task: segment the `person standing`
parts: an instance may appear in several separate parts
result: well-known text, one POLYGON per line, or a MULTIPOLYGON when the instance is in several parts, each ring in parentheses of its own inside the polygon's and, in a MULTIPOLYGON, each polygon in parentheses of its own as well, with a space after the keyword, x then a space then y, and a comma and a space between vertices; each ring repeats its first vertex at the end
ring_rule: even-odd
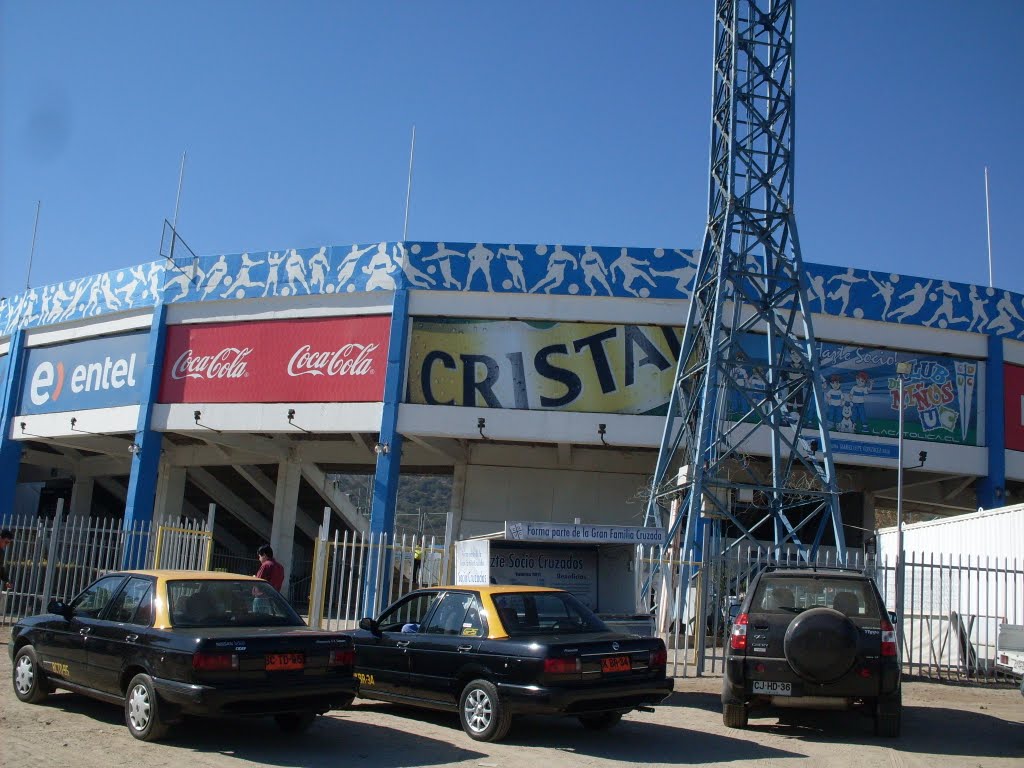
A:
POLYGON ((277 591, 281 591, 284 579, 284 569, 282 565, 274 559, 274 555, 272 547, 268 545, 263 545, 258 548, 257 554, 260 565, 255 577, 265 580, 273 586, 277 591))
POLYGON ((14 537, 13 532, 9 528, 0 529, 0 588, 7 590, 14 588, 9 575, 6 565, 5 557, 2 553, 13 541, 14 537))

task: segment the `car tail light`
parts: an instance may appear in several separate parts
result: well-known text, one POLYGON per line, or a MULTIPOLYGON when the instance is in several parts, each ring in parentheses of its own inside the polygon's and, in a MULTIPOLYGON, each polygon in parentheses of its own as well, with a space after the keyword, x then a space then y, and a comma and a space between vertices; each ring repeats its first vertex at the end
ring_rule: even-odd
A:
POLYGON ((663 644, 651 652, 650 655, 649 666, 652 668, 661 668, 667 666, 667 651, 663 644))
POLYGON ((546 658, 544 661, 544 672, 548 674, 578 674, 581 670, 581 663, 579 657, 573 658, 546 658))
POLYGON ((866 667, 860 667, 858 670, 858 675, 862 678, 867 679, 871 678, 872 674, 870 668, 866 667))
POLYGON ((883 618, 880 625, 881 631, 881 656, 886 657, 893 657, 897 656, 897 643, 895 630, 890 622, 883 618))
POLYGON ((328 667, 347 667, 354 666, 356 657, 354 649, 334 649, 329 652, 328 667))
POLYGON ((730 638, 730 648, 733 650, 741 650, 745 651, 747 647, 747 636, 748 614, 742 613, 737 616, 732 628, 730 638))
POLYGON ((192 665, 194 670, 207 672, 231 670, 237 670, 239 666, 238 654, 215 652, 217 653, 203 652, 195 652, 192 658, 192 665))

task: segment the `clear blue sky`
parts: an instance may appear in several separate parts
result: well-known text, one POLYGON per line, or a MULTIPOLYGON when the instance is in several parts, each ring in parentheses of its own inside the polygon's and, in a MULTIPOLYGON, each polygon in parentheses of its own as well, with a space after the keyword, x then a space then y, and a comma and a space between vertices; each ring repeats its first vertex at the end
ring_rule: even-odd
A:
MULTIPOLYGON (((156 259, 163 219, 172 217, 181 152, 189 151, 178 228, 199 254, 400 239, 411 126, 418 128, 409 240, 699 247, 706 217, 713 0, 453 2, 39 2, 0 0, 0 297, 24 290, 36 200, 43 203, 31 283, 38 285, 156 259)), ((1023 1, 1013 0, 804 1, 798 5, 796 205, 805 260, 987 284, 983 166, 990 165, 996 286, 1024 292, 1021 239, 1013 234, 1024 191, 1023 1)))

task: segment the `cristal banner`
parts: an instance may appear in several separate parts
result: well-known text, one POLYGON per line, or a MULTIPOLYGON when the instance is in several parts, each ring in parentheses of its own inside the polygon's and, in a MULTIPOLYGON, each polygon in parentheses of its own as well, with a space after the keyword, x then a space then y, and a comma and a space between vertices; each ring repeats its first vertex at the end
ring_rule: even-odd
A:
MULTIPOLYGON (((512 409, 665 415, 680 351, 681 329, 655 326, 469 319, 417 319, 414 323, 409 364, 408 401, 413 403, 512 409)), ((905 378, 905 436, 915 439, 973 445, 984 444, 979 430, 984 364, 979 361, 822 342, 818 346, 824 393, 824 417, 832 433, 895 438, 898 418, 896 362, 909 362, 911 371, 905 378)), ((764 360, 764 336, 751 334, 742 343, 744 362, 731 368, 731 380, 755 390, 768 384, 764 360)), ((723 406, 727 419, 742 419, 746 411, 736 388, 727 386, 723 406)), ((795 417, 790 407, 784 416, 795 417)))
POLYGON ((389 316, 370 316, 186 325, 168 327, 159 401, 165 403, 233 402, 242 403, 275 402, 377 402, 383 399, 390 320, 389 316))

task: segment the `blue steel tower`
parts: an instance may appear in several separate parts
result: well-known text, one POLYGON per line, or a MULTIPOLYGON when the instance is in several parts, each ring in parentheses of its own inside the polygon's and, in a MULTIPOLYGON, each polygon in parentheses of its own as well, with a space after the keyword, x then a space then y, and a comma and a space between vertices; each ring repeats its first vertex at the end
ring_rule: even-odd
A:
POLYGON ((796 547, 803 558, 812 558, 830 528, 839 561, 845 561, 846 551, 827 422, 834 409, 826 410, 794 212, 794 0, 717 0, 708 221, 690 300, 678 367, 647 507, 646 524, 669 527, 670 539, 684 523, 683 552, 696 543, 700 517, 729 520, 740 538, 796 547), (674 523, 666 525, 665 507, 670 499, 680 504, 674 523), (753 459, 768 454, 770 461, 753 459))

